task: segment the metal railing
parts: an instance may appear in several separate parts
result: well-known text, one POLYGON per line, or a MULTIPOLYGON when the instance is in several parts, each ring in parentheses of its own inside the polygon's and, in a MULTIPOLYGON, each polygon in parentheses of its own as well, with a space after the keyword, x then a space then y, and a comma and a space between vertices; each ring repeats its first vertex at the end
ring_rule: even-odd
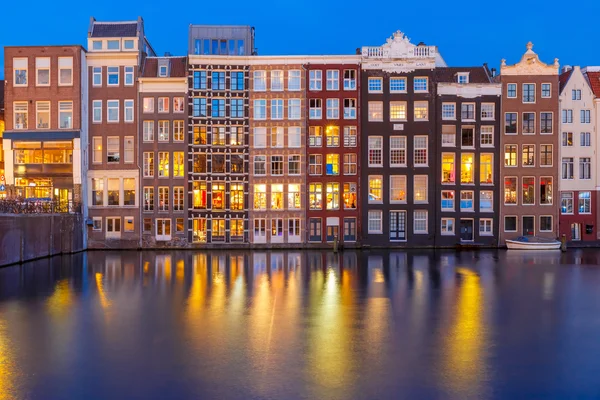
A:
POLYGON ((66 202, 38 200, 25 199, 21 198, 15 198, 13 199, 0 199, 0 213, 9 214, 40 214, 63 213, 81 213, 81 204, 72 201, 66 202))

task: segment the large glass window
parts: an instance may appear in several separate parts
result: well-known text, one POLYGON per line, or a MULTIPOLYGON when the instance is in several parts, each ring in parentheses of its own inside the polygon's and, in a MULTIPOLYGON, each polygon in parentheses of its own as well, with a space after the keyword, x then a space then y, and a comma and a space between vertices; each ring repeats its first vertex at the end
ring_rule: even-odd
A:
POLYGON ((414 175, 414 194, 413 192, 414 199, 414 203, 428 203, 428 175, 414 175))
POLYGON ((300 184, 288 184, 288 209, 292 210, 293 209, 300 209, 301 207, 301 197, 300 184))
POLYGON ((244 210, 244 184, 240 182, 232 182, 230 185, 230 208, 233 210, 244 210))
POLYGON ((225 192, 225 188, 226 184, 223 182, 212 182, 212 206, 213 210, 224 210, 226 201, 225 192))
POLYGON ((482 153, 480 156, 480 183, 485 184, 493 184, 493 154, 486 153, 482 153))
POLYGON ((370 203, 382 203, 383 197, 383 177, 380 175, 370 175, 368 178, 369 187, 368 201, 370 203))
POLYGON ((326 210, 338 210, 340 207, 340 183, 326 183, 326 210))
POLYGON ((343 183, 343 191, 344 209, 357 209, 357 183, 343 183))
POLYGON ((551 205, 553 202, 553 177, 540 177, 540 204, 545 205, 551 205))
POLYGON ((462 153, 461 156, 461 183, 466 184, 470 184, 474 183, 474 154, 470 153, 462 153))
POLYGON ((120 205, 119 201, 120 187, 120 179, 118 178, 109 178, 108 181, 108 205, 111 206, 118 206, 120 205))
POLYGON ((442 153, 442 183, 455 183, 455 153, 442 153))
POLYGON ((318 210, 322 209, 322 183, 309 183, 309 208, 312 210, 318 210))
POLYGON ((517 204, 517 177, 506 177, 504 180, 504 204, 509 205, 513 205, 517 204))
POLYGON ((206 209, 207 205, 207 186, 206 182, 193 181, 193 207, 196 209, 206 209))

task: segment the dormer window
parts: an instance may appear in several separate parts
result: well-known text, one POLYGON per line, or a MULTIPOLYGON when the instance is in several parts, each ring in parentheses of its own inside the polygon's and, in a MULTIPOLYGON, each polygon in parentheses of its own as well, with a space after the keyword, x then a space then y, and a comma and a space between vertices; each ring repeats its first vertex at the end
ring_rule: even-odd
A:
POLYGON ((167 66, 165 65, 161 65, 159 68, 159 77, 166 77, 167 75, 167 66))
POLYGON ((457 82, 460 84, 465 84, 469 83, 469 74, 467 73, 458 73, 457 76, 457 82))
POLYGON ((124 40, 124 49, 128 49, 129 50, 134 49, 134 41, 129 39, 128 40, 124 40))
POLYGON ((108 40, 107 42, 107 46, 108 50, 119 50, 119 40, 108 40))
POLYGON ((92 49, 95 50, 102 50, 102 41, 100 40, 95 40, 93 41, 92 42, 92 49))

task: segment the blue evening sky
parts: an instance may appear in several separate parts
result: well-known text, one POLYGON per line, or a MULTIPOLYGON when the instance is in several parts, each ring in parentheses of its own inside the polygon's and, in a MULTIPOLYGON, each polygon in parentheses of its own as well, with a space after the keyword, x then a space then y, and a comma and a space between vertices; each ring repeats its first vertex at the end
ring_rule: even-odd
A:
POLYGON ((490 67, 498 67, 503 57, 510 63, 518 62, 529 40, 542 60, 549 63, 557 56, 562 65, 600 65, 600 41, 597 33, 600 0, 585 0, 574 2, 547 0, 505 0, 498 2, 475 0, 449 1, 325 0, 269 1, 265 0, 189 1, 84 1, 63 0, 56 4, 37 0, 27 2, 4 0, 0 11, 0 78, 4 76, 3 47, 7 45, 85 44, 90 15, 99 20, 135 20, 139 14, 144 18, 147 37, 159 55, 167 51, 175 55, 185 55, 187 48, 188 24, 235 24, 250 25, 256 27, 256 46, 261 55, 284 54, 354 54, 356 48, 366 45, 381 45, 396 29, 405 32, 414 44, 422 41, 429 45, 437 45, 449 66, 480 65, 486 61, 490 67))

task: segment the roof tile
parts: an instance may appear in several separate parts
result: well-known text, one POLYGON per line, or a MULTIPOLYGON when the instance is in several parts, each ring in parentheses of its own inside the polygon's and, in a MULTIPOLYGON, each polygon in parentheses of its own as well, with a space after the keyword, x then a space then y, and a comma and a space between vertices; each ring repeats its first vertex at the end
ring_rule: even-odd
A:
POLYGON ((598 72, 587 72, 588 81, 589 81, 592 91, 596 97, 600 97, 600 71, 598 72))
POLYGON ((469 83, 491 83, 491 80, 484 66, 478 67, 443 67, 435 69, 436 77, 437 82, 455 83, 457 82, 456 75, 458 73, 465 72, 469 72, 469 83))
POLYGON ((561 93, 566 85, 573 71, 572 69, 571 69, 559 75, 559 89, 561 93))
POLYGON ((137 22, 123 22, 121 23, 94 23, 91 36, 94 37, 137 37, 137 22))

